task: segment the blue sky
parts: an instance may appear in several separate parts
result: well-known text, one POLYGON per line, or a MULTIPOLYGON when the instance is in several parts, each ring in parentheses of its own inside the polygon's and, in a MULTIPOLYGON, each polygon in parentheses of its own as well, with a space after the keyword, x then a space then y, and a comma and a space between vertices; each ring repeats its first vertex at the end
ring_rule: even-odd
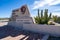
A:
POLYGON ((56 15, 60 16, 60 0, 0 0, 0 19, 2 16, 2 18, 6 17, 5 18, 7 17, 11 17, 12 11, 14 9, 20 8, 22 5, 27 4, 28 7, 30 12, 31 16, 36 16, 37 14, 37 9, 41 9, 39 10, 44 9, 42 10, 47 9, 49 10, 49 13, 52 12, 52 15, 56 15))

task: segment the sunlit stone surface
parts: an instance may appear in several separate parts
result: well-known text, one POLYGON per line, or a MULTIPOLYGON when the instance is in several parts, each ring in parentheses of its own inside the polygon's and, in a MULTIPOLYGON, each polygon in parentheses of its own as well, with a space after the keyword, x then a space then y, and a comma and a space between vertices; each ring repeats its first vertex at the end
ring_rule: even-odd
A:
POLYGON ((16 9, 12 11, 12 15, 10 20, 12 21, 21 22, 27 24, 25 23, 29 24, 33 23, 32 17, 30 17, 30 15, 27 5, 24 5, 20 8, 16 9))

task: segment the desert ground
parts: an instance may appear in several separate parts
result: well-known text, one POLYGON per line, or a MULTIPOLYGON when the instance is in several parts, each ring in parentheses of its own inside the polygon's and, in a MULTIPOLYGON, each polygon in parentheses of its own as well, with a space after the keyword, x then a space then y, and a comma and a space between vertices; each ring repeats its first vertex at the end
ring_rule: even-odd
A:
MULTIPOLYGON (((0 40, 43 40, 43 37, 46 35, 42 34, 33 32, 25 30, 22 30, 16 27, 8 26, 8 24, 7 26, 8 22, 0 22, 0 40)), ((60 37, 56 38, 58 37, 55 37, 49 36, 48 40, 60 40, 60 37)))
POLYGON ((7 26, 8 22, 0 22, 0 40, 40 40, 43 36, 43 35, 36 33, 31 32, 29 31, 21 30, 18 28, 13 27, 9 26, 7 26))
POLYGON ((8 24, 8 22, 0 22, 0 27, 1 27, 8 24))

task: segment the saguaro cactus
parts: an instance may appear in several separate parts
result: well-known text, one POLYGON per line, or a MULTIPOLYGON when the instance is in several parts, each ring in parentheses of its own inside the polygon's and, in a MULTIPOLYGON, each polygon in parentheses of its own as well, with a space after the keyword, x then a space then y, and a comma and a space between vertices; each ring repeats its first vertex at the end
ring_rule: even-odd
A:
POLYGON ((43 15, 43 11, 42 9, 40 15, 39 12, 39 8, 38 10, 38 15, 39 16, 35 17, 35 21, 38 21, 35 23, 42 24, 47 24, 48 22, 51 18, 51 14, 52 16, 51 12, 49 16, 48 15, 48 9, 45 9, 44 13, 44 17, 43 15))
POLYGON ((45 23, 47 24, 48 20, 48 9, 45 9, 44 16, 45 23))
POLYGON ((50 12, 49 19, 51 19, 52 12, 51 14, 50 12))

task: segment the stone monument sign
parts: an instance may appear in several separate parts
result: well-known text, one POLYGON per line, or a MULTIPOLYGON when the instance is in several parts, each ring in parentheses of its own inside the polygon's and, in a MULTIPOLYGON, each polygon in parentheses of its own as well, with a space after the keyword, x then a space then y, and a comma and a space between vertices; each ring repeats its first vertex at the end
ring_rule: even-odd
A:
POLYGON ((12 11, 12 15, 10 21, 14 21, 19 22, 30 24, 34 22, 33 21, 32 17, 30 17, 30 15, 27 5, 24 5, 20 8, 16 9, 12 11))

